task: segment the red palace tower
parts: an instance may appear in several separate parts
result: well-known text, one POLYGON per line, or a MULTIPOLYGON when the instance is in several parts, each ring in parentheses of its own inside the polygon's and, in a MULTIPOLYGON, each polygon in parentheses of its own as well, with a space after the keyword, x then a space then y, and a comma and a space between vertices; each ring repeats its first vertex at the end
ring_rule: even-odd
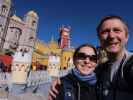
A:
POLYGON ((59 47, 62 49, 66 48, 70 48, 70 34, 71 28, 69 27, 62 26, 59 30, 60 34, 59 43, 59 47))

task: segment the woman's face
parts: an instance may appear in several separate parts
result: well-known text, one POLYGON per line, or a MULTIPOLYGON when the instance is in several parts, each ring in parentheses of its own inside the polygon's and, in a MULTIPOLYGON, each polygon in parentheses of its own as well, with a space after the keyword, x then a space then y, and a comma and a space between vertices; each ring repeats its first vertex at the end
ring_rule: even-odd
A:
POLYGON ((97 64, 97 57, 95 53, 93 48, 89 47, 85 46, 87 47, 82 47, 79 51, 77 55, 77 57, 75 61, 75 64, 77 68, 80 72, 82 75, 86 75, 91 74, 94 70, 97 64))

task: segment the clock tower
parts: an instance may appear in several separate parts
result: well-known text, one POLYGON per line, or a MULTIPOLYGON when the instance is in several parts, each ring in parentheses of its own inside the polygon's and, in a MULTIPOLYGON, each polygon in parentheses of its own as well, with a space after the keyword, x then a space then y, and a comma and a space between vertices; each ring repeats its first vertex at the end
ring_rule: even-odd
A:
POLYGON ((66 48, 70 48, 70 33, 71 29, 72 28, 63 26, 59 29, 60 35, 59 42, 59 46, 61 49, 66 48))

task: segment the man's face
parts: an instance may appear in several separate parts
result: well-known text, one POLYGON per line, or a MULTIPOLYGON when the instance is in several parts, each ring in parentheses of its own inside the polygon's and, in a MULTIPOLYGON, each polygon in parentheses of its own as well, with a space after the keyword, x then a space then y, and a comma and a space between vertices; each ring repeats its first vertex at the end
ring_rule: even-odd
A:
POLYGON ((121 52, 123 50, 124 50, 126 42, 127 44, 128 38, 128 37, 126 33, 125 26, 119 19, 108 19, 110 20, 106 20, 102 25, 101 29, 99 33, 100 42, 102 47, 106 49, 105 50, 109 53, 117 54, 121 52))

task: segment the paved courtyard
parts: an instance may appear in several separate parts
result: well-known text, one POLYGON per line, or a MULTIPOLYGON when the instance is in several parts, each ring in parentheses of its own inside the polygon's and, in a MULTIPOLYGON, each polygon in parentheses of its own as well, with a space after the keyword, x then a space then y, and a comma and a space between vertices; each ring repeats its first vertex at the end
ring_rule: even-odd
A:
MULTIPOLYGON (((11 74, 9 73, 0 73, 0 100, 47 100, 48 92, 52 79, 53 81, 52 77, 50 77, 46 71, 34 71, 30 73, 28 77, 27 84, 28 87, 33 87, 37 87, 38 85, 41 86, 42 83, 43 85, 43 86, 39 88, 43 90, 43 91, 40 92, 40 91, 36 93, 30 92, 32 90, 32 88, 31 89, 29 88, 30 91, 28 92, 26 92, 19 94, 10 92, 11 91, 10 89, 12 88, 17 90, 18 87, 13 87, 12 83, 11 82, 11 74), (8 92, 6 92, 7 90, 8 92)), ((67 71, 61 71, 60 74, 60 76, 63 76, 67 74, 69 72, 67 71)))

